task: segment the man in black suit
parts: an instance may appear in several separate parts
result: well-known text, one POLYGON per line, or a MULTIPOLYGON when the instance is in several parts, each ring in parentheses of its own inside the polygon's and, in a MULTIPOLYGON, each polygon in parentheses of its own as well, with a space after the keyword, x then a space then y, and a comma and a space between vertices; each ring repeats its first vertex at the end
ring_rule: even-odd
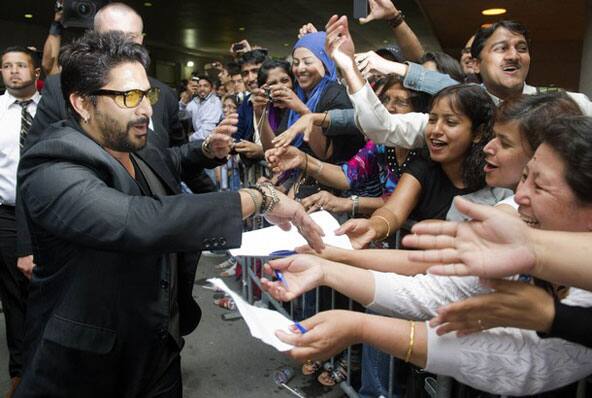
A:
POLYGON ((191 252, 236 247, 241 243, 242 218, 261 210, 271 222, 285 226, 293 221, 315 249, 322 248, 321 232, 299 204, 266 185, 234 191, 195 195, 178 193, 179 171, 222 163, 230 148, 231 137, 214 134, 211 139, 164 150, 148 142, 148 125, 158 93, 150 84, 145 71, 149 58, 144 48, 132 42, 120 32, 89 33, 65 48, 61 56, 63 93, 72 118, 52 125, 44 138, 31 146, 21 159, 18 175, 24 212, 30 227, 37 266, 33 269, 27 314, 25 370, 16 397, 180 397, 182 393, 180 363, 181 336, 191 332, 199 322, 200 312, 191 295, 196 265, 191 252))
MULTIPOLYGON (((153 106, 153 113, 150 121, 151 141, 154 145, 164 148, 181 145, 188 141, 178 115, 178 101, 173 90, 169 87, 155 78, 149 77, 151 87, 157 87, 160 91, 159 101, 153 106)), ((50 76, 46 79, 42 97, 39 103, 35 117, 25 141, 23 151, 25 151, 39 140, 44 138, 46 129, 53 123, 68 118, 66 107, 62 92, 59 74, 50 76)), ((128 5, 115 2, 106 5, 97 12, 94 19, 94 31, 103 32, 115 30, 127 33, 133 41, 139 44, 143 44, 143 21, 140 15, 128 5)), ((215 187, 211 179, 201 170, 191 170, 181 176, 181 180, 185 182, 194 193, 215 192, 215 187)), ((25 258, 31 254, 32 250, 27 228, 23 223, 18 204, 17 205, 17 223, 18 227, 17 254, 18 258, 25 258)), ((32 262, 23 263, 23 267, 29 267, 34 266, 32 262)), ((32 270, 23 268, 24 273, 29 274, 32 270)))

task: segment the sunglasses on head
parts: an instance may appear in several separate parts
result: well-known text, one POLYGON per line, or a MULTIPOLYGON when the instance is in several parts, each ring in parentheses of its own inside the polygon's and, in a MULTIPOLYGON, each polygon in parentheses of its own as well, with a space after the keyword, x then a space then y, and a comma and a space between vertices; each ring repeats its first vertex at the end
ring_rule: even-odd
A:
POLYGON ((159 100, 160 88, 153 87, 145 91, 136 89, 125 91, 121 91, 102 89, 97 90, 91 93, 91 95, 106 96, 111 96, 114 100, 116 104, 122 108, 136 108, 146 96, 152 106, 159 100))

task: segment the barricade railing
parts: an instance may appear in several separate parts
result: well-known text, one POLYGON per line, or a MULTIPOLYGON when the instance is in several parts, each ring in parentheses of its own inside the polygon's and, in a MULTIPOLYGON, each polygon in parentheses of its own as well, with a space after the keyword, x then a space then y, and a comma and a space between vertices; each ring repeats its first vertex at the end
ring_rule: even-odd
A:
MULTIPOLYGON (((237 262, 242 267, 241 280, 242 297, 252 305, 258 300, 258 305, 274 309, 291 319, 298 320, 303 319, 295 319, 297 313, 306 314, 306 318, 320 312, 320 289, 316 288, 313 295, 309 294, 304 294, 300 297, 287 303, 281 303, 262 290, 260 281, 263 264, 269 259, 264 257, 238 257, 237 262), (314 308, 314 313, 307 313, 306 308, 314 308), (310 299, 314 299, 314 304, 307 303, 310 299)), ((254 184, 260 176, 269 176, 269 171, 263 161, 249 165, 235 158, 220 168, 220 189, 225 190, 234 190, 254 184), (237 172, 240 176, 240 185, 237 184, 237 172)), ((452 378, 438 375, 437 379, 427 377, 424 388, 432 398, 449 398, 452 378)), ((351 385, 352 375, 352 347, 348 347, 341 355, 346 358, 347 379, 338 383, 341 389, 349 398, 357 398, 358 394, 351 385)), ((394 363, 399 360, 391 356, 389 363, 389 373, 388 398, 394 398, 395 367, 394 363)), ((250 225, 245 225, 245 230, 253 230, 261 228, 265 225, 263 217, 257 215, 250 225)), ((336 309, 335 290, 330 290, 330 309, 336 309)), ((395 249, 400 248, 401 232, 396 231, 395 249)), ((347 299, 347 308, 353 311, 353 300, 347 299)), ((333 357, 329 361, 333 369, 338 357, 333 357)), ((360 350, 359 357, 360 363, 362 354, 360 350)), ((410 224, 405 226, 410 229, 410 224)))

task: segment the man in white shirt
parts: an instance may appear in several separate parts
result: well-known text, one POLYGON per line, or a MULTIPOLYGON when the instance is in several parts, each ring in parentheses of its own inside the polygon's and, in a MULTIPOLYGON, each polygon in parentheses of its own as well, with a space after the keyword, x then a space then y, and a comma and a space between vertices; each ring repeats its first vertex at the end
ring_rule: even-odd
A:
POLYGON ((34 57, 28 49, 19 47, 10 47, 2 52, 1 58, 2 78, 7 91, 0 97, 0 124, 3 134, 0 134, 0 294, 5 318, 9 353, 9 371, 11 379, 10 389, 6 396, 11 397, 20 380, 22 369, 22 362, 25 310, 28 282, 25 274, 29 277, 33 267, 33 255, 18 259, 17 268, 15 203, 16 199, 16 174, 23 140, 30 127, 41 97, 36 89, 36 82, 39 77, 40 69, 34 62, 34 57))
POLYGON ((183 119, 191 117, 193 126, 194 132, 189 138, 190 141, 199 140, 203 140, 208 136, 221 120, 223 115, 221 102, 214 91, 212 82, 206 77, 193 77, 191 82, 197 82, 197 86, 195 89, 196 96, 187 102, 179 101, 180 117, 183 119))

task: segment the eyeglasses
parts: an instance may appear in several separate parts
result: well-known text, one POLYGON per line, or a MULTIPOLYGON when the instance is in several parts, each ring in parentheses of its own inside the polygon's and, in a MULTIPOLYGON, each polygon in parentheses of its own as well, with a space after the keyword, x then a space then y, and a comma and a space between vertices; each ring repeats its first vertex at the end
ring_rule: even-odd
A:
POLYGON ((159 98, 160 88, 153 87, 145 91, 136 89, 125 91, 120 91, 104 89, 97 90, 91 93, 91 95, 108 96, 112 96, 117 105, 122 108, 134 108, 138 106, 145 97, 147 97, 151 105, 155 105, 159 98))
POLYGON ((386 107, 390 105, 391 104, 395 105, 398 108, 407 108, 411 106, 409 99, 405 99, 397 97, 389 98, 391 97, 384 95, 381 99, 382 104, 386 107))

